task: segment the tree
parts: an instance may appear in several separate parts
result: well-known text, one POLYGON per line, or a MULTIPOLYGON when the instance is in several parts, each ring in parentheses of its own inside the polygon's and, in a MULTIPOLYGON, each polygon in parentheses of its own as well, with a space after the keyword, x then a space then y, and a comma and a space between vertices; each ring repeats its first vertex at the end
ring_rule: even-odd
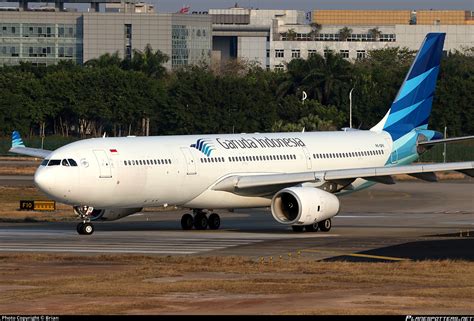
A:
POLYGON ((311 22, 310 24, 311 30, 309 34, 311 40, 315 40, 316 38, 319 34, 322 29, 322 25, 316 22, 311 22))
POLYGON ((285 34, 284 32, 284 37, 286 37, 286 40, 291 41, 292 41, 296 40, 297 34, 294 29, 289 29, 285 34))
POLYGON ((116 52, 112 54, 106 53, 96 58, 89 60, 85 63, 85 66, 89 67, 100 68, 104 68, 113 66, 117 66, 117 67, 121 66, 122 62, 122 60, 119 56, 118 52, 116 52))
POLYGON ((368 30, 368 34, 374 39, 376 40, 374 41, 379 41, 382 33, 378 28, 379 27, 376 27, 368 30))
POLYGON ((303 82, 313 88, 317 99, 324 105, 334 104, 338 105, 346 101, 346 94, 342 94, 350 88, 350 82, 352 78, 352 64, 340 56, 328 51, 325 59, 320 56, 313 56, 308 59, 308 69, 303 82))
POLYGON ((346 41, 351 35, 353 31, 352 29, 346 26, 341 29, 340 28, 338 35, 339 33, 339 40, 342 41, 346 41))
POLYGON ((132 57, 130 61, 125 60, 123 64, 126 70, 128 68, 132 70, 144 72, 148 76, 158 79, 163 78, 166 74, 166 69, 163 65, 169 60, 168 56, 159 50, 154 51, 151 46, 147 44, 143 51, 138 50, 134 49, 133 52, 132 57))

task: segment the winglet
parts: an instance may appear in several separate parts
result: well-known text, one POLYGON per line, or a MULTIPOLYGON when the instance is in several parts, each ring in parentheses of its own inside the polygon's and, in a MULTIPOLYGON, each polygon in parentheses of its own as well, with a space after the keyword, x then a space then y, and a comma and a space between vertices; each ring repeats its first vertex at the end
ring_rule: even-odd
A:
POLYGON ((24 144, 22 139, 18 131, 13 131, 12 134, 12 148, 21 147, 27 147, 24 144))

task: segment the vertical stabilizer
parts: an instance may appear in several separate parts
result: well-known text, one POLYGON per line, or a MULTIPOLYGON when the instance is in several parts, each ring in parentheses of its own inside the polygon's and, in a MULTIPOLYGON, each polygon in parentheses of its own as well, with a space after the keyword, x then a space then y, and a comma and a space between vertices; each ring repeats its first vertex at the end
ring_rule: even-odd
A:
POLYGON ((445 33, 429 33, 423 42, 399 91, 388 112, 382 120, 370 130, 383 130, 389 133, 394 141, 415 129, 427 129, 429 118, 431 112, 433 99, 437 78, 439 72, 440 64, 445 37, 445 33))

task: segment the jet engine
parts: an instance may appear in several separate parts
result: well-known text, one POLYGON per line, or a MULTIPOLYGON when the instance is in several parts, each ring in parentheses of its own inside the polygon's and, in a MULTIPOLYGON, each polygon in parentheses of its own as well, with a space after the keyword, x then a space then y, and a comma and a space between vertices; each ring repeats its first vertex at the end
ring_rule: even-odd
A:
POLYGON ((277 222, 287 225, 307 225, 322 221, 334 217, 339 212, 340 204, 339 199, 334 195, 317 188, 307 187, 293 187, 283 189, 275 194, 272 200, 271 209, 272 214, 277 222))
POLYGON ((143 209, 141 208, 117 208, 113 209, 94 209, 91 215, 91 220, 94 221, 102 220, 105 221, 110 221, 117 220, 135 213, 139 212, 143 209))

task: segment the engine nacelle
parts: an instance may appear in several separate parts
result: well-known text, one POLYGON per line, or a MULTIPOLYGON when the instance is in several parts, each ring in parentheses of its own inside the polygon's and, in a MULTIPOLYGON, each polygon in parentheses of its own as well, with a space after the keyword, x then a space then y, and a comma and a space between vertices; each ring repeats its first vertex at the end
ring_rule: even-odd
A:
POLYGON ((340 207, 339 199, 334 195, 317 188, 307 187, 292 187, 283 189, 275 194, 272 200, 271 209, 272 214, 277 222, 287 225, 307 225, 322 221, 326 219, 331 218, 338 214, 340 207))
POLYGON ((113 209, 103 209, 105 210, 98 209, 94 209, 91 215, 91 220, 94 221, 100 220, 109 221, 117 220, 135 213, 139 212, 143 209, 141 208, 117 208, 113 209))

